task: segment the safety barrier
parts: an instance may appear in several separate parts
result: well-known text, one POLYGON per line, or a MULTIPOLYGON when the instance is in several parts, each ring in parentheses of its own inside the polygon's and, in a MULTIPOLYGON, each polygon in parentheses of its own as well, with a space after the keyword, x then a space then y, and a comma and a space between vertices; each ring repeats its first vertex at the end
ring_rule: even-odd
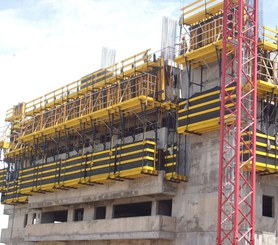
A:
POLYGON ((54 133, 57 127, 65 128, 80 127, 80 120, 89 120, 93 117, 95 121, 100 120, 109 119, 109 113, 114 112, 117 108, 123 110, 137 110, 141 111, 141 104, 144 103, 148 104, 149 101, 154 102, 156 95, 156 87, 157 77, 147 73, 143 73, 143 74, 110 86, 83 96, 71 102, 66 103, 37 115, 25 121, 20 124, 21 131, 19 139, 25 141, 32 140, 35 133, 42 133, 46 135, 54 133))
POLYGON ((10 203, 23 202, 25 197, 36 192, 42 193, 59 189, 83 186, 89 184, 105 182, 120 178, 138 178, 148 174, 157 174, 156 165, 156 143, 150 140, 145 140, 138 142, 115 146, 114 148, 63 160, 61 159, 54 162, 41 164, 31 167, 25 168, 17 172, 9 172, 9 182, 4 177, 6 170, 0 171, 0 178, 1 190, 3 192, 4 203, 10 203))
MULTIPOLYGON (((53 192, 57 189, 79 188, 85 185, 91 185, 108 182, 119 179, 121 180, 139 178, 148 175, 157 175, 157 158, 156 143, 151 140, 145 140, 137 142, 121 145, 117 145, 113 148, 62 160, 62 159, 47 163, 40 164, 17 171, 11 171, 7 174, 7 169, 0 170, 0 192, 2 192, 2 203, 9 204, 23 203, 28 201, 28 196, 37 193, 53 192)), ((178 150, 176 145, 169 145, 165 156, 163 170, 165 170, 165 179, 174 182, 186 181, 186 177, 179 174, 178 165, 178 150)))

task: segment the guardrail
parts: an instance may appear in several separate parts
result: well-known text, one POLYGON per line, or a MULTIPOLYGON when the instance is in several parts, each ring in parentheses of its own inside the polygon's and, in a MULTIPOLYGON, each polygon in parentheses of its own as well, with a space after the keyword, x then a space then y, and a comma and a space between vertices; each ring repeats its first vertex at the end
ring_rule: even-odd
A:
POLYGON ((278 30, 275 30, 269 27, 265 26, 263 26, 262 33, 263 42, 267 41, 273 43, 277 45, 277 50, 278 48, 278 30))
POLYGON ((176 49, 176 56, 179 56, 192 51, 198 49, 207 45, 218 41, 222 39, 223 37, 223 16, 221 15, 217 15, 207 20, 206 22, 198 24, 195 25, 190 27, 185 33, 178 37, 176 49))
POLYGON ((223 0, 197 0, 181 8, 181 13, 179 25, 191 25, 203 20, 207 17, 219 13, 223 7, 223 0))
MULTIPOLYGON (((66 103, 37 115, 21 123, 21 135, 24 136, 40 130, 48 128, 73 119, 77 119, 82 116, 87 115, 93 112, 99 111, 115 105, 135 98, 141 96, 155 98, 156 92, 157 77, 147 73, 143 73, 142 75, 120 82, 85 95, 71 102, 66 103)), ((107 115, 107 110, 104 114, 107 115)))
POLYGON ((277 57, 273 59, 265 57, 262 55, 260 55, 258 61, 258 79, 267 82, 277 85, 278 85, 278 61, 277 57))
MULTIPOLYGON (((84 93, 88 90, 92 90, 95 88, 101 88, 108 84, 111 77, 121 76, 131 69, 134 69, 143 64, 151 60, 150 48, 137 54, 103 69, 101 69, 85 76, 78 80, 57 89, 51 92, 30 101, 25 104, 24 113, 23 111, 24 116, 30 116, 43 110, 63 103, 69 99, 78 97, 79 95, 84 93)), ((16 105, 14 107, 8 110, 6 116, 6 121, 11 121, 15 118, 17 114, 15 113, 16 105)))

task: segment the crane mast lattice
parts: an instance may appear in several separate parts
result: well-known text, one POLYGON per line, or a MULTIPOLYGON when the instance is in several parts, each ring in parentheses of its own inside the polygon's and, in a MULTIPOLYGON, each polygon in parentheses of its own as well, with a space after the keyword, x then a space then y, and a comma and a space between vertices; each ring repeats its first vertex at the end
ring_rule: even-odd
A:
POLYGON ((221 94, 220 149, 219 174, 218 214, 217 245, 228 244, 254 244, 255 194, 255 179, 256 171, 255 167, 256 157, 255 153, 256 141, 257 79, 257 53, 258 31, 258 0, 224 0, 223 35, 222 67, 221 94), (228 105, 232 103, 232 108, 228 105))

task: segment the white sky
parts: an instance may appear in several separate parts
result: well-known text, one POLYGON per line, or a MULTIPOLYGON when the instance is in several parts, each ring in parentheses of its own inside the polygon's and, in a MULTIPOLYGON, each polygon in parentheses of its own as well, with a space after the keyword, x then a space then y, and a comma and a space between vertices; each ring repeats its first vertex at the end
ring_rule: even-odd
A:
MULTIPOLYGON (((101 47, 108 47, 116 50, 116 62, 149 48, 155 51, 160 50, 161 28, 161 22, 163 15, 178 20, 180 13, 180 8, 193 0, 0 0, 0 126, 4 124, 5 111, 20 102, 26 102, 78 79, 87 74, 99 69, 101 58, 101 47)), ((272 22, 278 10, 278 0, 264 0, 264 15, 263 19, 265 24, 274 27, 278 22, 272 22)), ((0 215, 0 228, 6 225, 6 218, 0 215)))

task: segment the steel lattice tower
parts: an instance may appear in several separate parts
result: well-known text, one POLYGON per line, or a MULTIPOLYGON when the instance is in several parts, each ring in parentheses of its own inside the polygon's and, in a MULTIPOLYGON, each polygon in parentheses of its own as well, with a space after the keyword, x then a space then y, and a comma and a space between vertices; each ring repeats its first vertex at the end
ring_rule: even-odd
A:
POLYGON ((224 0, 223 35, 222 68, 221 105, 220 148, 219 175, 218 214, 217 244, 254 244, 255 198, 255 182, 256 168, 255 170, 256 157, 255 153, 256 147, 257 76, 257 53, 258 31, 258 0, 224 0), (231 109, 227 105, 231 103, 234 105, 231 109))

